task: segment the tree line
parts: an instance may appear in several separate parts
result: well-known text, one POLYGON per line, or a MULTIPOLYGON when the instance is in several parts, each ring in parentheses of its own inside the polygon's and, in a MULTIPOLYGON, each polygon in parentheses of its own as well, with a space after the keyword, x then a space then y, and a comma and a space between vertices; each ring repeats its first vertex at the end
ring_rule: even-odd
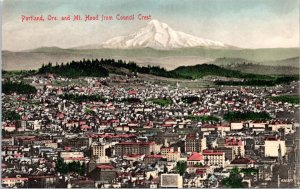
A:
POLYGON ((4 82, 2 85, 2 92, 6 94, 10 94, 14 93, 21 94, 35 94, 37 92, 36 88, 28 84, 26 84, 22 82, 15 82, 7 81, 9 82, 4 82))
POLYGON ((82 59, 84 60, 67 62, 66 64, 62 63, 60 64, 52 65, 52 63, 49 63, 46 65, 43 64, 41 68, 38 71, 39 74, 43 74, 48 73, 56 74, 65 77, 75 78, 82 77, 107 77, 109 74, 108 70, 104 68, 100 63, 99 65, 99 61, 94 61, 82 59))
POLYGON ((77 103, 87 102, 94 101, 98 101, 105 102, 106 100, 105 98, 99 95, 87 95, 81 94, 83 95, 75 94, 67 93, 65 94, 60 96, 62 99, 69 100, 73 101, 77 103))
POLYGON ((133 73, 137 73, 150 74, 158 76, 174 78, 189 78, 191 77, 181 76, 176 73, 170 72, 165 69, 158 66, 140 66, 130 60, 127 64, 126 61, 121 60, 109 59, 84 59, 79 61, 72 61, 70 62, 53 65, 51 62, 45 65, 43 64, 41 68, 38 71, 39 74, 51 73, 66 77, 74 78, 81 77, 107 77, 111 71, 111 73, 116 72, 116 68, 123 68, 127 69, 133 73))
POLYGON ((294 104, 300 104, 300 99, 298 95, 284 95, 280 96, 275 96, 267 97, 271 100, 277 102, 286 102, 294 104))
POLYGON ((267 120, 271 119, 270 115, 268 113, 264 112, 228 112, 224 114, 223 118, 227 121, 233 121, 250 120, 267 120))

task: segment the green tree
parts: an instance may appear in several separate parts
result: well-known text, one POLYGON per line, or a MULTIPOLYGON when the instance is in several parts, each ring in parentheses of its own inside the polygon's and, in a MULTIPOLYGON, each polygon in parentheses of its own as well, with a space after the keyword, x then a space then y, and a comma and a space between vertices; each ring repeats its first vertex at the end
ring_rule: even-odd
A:
POLYGON ((176 171, 181 175, 183 175, 185 173, 187 166, 186 162, 184 161, 178 161, 176 165, 176 171))
POLYGON ((234 167, 231 171, 229 177, 224 178, 221 182, 222 185, 229 188, 243 188, 242 179, 241 175, 239 173, 239 169, 236 167, 234 167))
POLYGON ((79 161, 73 161, 69 163, 65 163, 60 159, 58 159, 56 163, 56 170, 59 172, 63 174, 72 173, 77 173, 81 175, 83 175, 85 172, 85 168, 84 164, 81 165, 79 161))
POLYGON ((21 119, 21 116, 17 113, 14 111, 6 111, 8 112, 4 112, 3 116, 5 120, 9 120, 16 121, 21 119))

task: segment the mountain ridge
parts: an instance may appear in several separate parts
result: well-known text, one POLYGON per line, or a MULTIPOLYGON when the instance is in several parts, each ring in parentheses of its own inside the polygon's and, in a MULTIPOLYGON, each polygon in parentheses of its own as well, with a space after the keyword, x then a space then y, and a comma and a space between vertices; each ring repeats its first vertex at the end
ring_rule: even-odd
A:
POLYGON ((151 20, 146 26, 131 34, 123 36, 118 36, 110 39, 100 44, 92 45, 87 45, 79 48, 84 49, 97 49, 101 48, 116 49, 126 49, 145 48, 149 47, 149 48, 165 50, 192 47, 198 47, 221 48, 231 48, 235 46, 225 44, 219 41, 215 41, 198 37, 179 31, 174 30, 170 26, 165 23, 160 22, 157 20, 151 20))

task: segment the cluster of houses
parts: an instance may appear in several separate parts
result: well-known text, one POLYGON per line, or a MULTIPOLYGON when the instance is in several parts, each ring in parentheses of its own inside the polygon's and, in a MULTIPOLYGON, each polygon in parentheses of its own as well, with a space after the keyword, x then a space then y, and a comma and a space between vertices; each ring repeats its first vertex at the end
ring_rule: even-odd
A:
POLYGON ((20 119, 9 119, 4 116, 2 122, 2 186, 38 188, 50 187, 69 188, 84 187, 91 188, 109 188, 138 187, 147 188, 170 187, 223 187, 222 180, 230 176, 232 169, 239 168, 244 186, 249 187, 276 187, 295 186, 300 183, 296 177, 296 169, 297 159, 297 136, 299 129, 299 121, 293 116, 299 112, 299 105, 271 101, 268 97, 298 90, 293 85, 264 88, 257 88, 209 89, 195 90, 170 86, 164 86, 135 78, 119 76, 113 76, 106 78, 83 78, 80 84, 75 80, 48 75, 46 76, 31 76, 25 79, 38 89, 35 95, 2 94, 4 112, 13 112, 19 115, 20 119), (266 112, 271 116, 271 120, 236 120, 230 122, 223 120, 222 116, 229 111, 250 112, 266 112), (102 101, 76 101, 64 98, 64 94, 101 96, 102 101), (215 116, 220 121, 193 119, 202 116, 215 116), (198 101, 187 103, 182 99, 188 96, 198 97, 198 101), (171 103, 163 104, 155 103, 154 99, 166 100, 170 99, 171 103), (80 169, 74 171, 72 167, 75 161, 80 169), (286 165, 285 171, 277 171, 286 165), (64 172, 59 166, 64 166, 64 172))

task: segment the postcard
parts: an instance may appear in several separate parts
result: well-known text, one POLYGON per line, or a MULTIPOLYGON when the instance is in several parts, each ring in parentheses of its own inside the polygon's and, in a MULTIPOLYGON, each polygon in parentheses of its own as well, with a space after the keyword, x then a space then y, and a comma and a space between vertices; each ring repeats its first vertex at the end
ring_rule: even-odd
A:
POLYGON ((299 133, 299 0, 143 0, 72 0, 1 0, 0 4, 2 21, 1 58, 2 62, 1 135, 1 183, 3 188, 298 188, 300 184, 299 133))

